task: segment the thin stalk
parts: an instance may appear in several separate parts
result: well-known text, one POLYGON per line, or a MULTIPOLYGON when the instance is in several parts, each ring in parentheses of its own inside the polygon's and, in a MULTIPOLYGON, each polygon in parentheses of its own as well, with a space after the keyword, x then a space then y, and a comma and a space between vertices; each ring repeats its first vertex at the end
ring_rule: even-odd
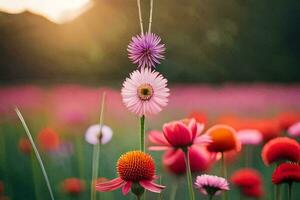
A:
POLYGON ((213 200, 213 195, 209 195, 209 200, 213 200))
POLYGON ((288 185, 288 200, 292 200, 292 182, 289 182, 288 185))
POLYGON ((138 11, 139 15, 139 20, 140 24, 141 34, 143 34, 144 33, 143 26, 142 14, 141 9, 141 5, 140 0, 137 0, 138 11))
POLYGON ((152 32, 151 31, 152 22, 153 10, 153 1, 155 0, 150 0, 150 14, 149 18, 148 33, 152 32))
POLYGON ((39 153, 37 149, 31 134, 22 115, 18 108, 16 106, 15 111, 18 116, 29 139, 34 151, 36 157, 38 161, 44 177, 49 193, 52 200, 54 200, 54 196, 52 190, 46 171, 41 158, 39 153))
POLYGON ((178 187, 178 182, 176 181, 172 184, 172 188, 170 196, 170 200, 175 200, 176 195, 178 187))
POLYGON ((141 151, 145 152, 145 116, 143 115, 140 119, 140 149, 141 151))
MULTIPOLYGON (((226 180, 227 178, 227 170, 225 161, 224 152, 222 152, 221 161, 221 176, 225 178, 226 180)), ((222 199, 225 200, 229 199, 228 198, 228 196, 227 192, 224 192, 223 196, 222 194, 222 199)))
MULTIPOLYGON (((93 152, 92 170, 92 174, 91 189, 91 200, 96 200, 97 196, 94 184, 98 176, 99 166, 100 149, 101 143, 101 136, 100 136, 98 144, 94 145, 93 152)), ((100 135, 102 134, 103 121, 104 117, 104 110, 106 93, 104 92, 103 91, 102 99, 100 115, 99 121, 100 129, 100 135)))
POLYGON ((275 185, 275 200, 280 200, 281 198, 281 196, 280 185, 275 185))
POLYGON ((193 183, 191 170, 190 166, 190 162, 188 150, 183 151, 185 152, 185 157, 186 169, 187 181, 188 185, 188 189, 190 200, 195 200, 195 198, 193 188, 193 183))
POLYGON ((38 181, 38 177, 37 177, 35 172, 37 171, 36 165, 34 161, 35 161, 34 156, 33 154, 30 154, 31 165, 32 171, 33 183, 34 187, 35 199, 38 200, 39 198, 38 188, 37 188, 39 185, 38 181))

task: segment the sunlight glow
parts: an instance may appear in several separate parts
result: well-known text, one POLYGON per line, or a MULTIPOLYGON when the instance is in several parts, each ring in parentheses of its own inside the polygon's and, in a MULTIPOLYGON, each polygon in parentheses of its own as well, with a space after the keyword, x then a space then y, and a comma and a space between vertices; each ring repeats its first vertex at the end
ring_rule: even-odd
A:
POLYGON ((87 10, 93 5, 92 0, 0 0, 0 11, 15 14, 27 11, 40 15, 45 17, 51 21, 59 24, 71 21, 87 10))

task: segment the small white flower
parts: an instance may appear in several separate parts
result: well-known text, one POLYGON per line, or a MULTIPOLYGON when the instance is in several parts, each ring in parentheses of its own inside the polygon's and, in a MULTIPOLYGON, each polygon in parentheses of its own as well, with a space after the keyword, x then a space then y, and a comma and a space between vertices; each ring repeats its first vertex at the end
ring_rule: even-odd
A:
POLYGON ((101 126, 98 124, 94 124, 96 125, 91 125, 87 130, 85 134, 85 138, 87 142, 94 145, 99 143, 100 140, 101 142, 101 144, 105 144, 109 142, 111 140, 113 133, 112 129, 109 127, 105 125, 101 126), (102 133, 99 132, 101 131, 102 133))

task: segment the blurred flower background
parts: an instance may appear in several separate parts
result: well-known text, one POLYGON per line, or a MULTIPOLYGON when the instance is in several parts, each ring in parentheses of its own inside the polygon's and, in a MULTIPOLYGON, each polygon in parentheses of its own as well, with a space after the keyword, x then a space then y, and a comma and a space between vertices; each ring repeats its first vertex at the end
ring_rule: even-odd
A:
MULTIPOLYGON (((91 132, 89 138, 85 134, 90 126, 99 122, 101 94, 106 91, 106 102, 104 116, 104 121, 109 133, 100 149, 100 161, 99 182, 116 177, 115 163, 124 152, 139 148, 137 117, 128 111, 122 101, 121 90, 123 81, 136 67, 131 64, 127 57, 127 46, 133 36, 139 33, 137 8, 135 1, 114 0, 62 0, 58 1, 34 0, 0 0, 0 190, 0 199, 22 200, 49 199, 47 188, 30 144, 14 111, 15 105, 20 108, 29 126, 42 157, 57 199, 89 199, 89 191, 92 172, 92 158, 93 144, 97 143, 98 128, 91 132)), ((155 23, 152 28, 161 38, 166 47, 165 58, 156 69, 167 78, 170 91, 169 104, 156 117, 150 117, 146 122, 146 131, 161 131, 164 123, 192 116, 198 122, 205 123, 205 131, 213 125, 220 123, 229 125, 238 131, 238 138, 242 144, 242 150, 238 152, 229 151, 224 154, 228 172, 228 179, 231 192, 228 193, 230 200, 238 200, 240 196, 258 199, 273 200, 272 176, 275 166, 266 167, 261 157, 261 151, 264 144, 270 140, 280 136, 291 137, 299 142, 300 132, 300 45, 298 20, 300 15, 296 0, 279 0, 271 2, 255 0, 239 1, 235 0, 221 1, 190 0, 186 1, 156 0, 153 16, 155 23), (250 184, 245 176, 254 180, 250 184)), ((156 173, 160 175, 160 184, 168 186, 161 195, 147 193, 147 199, 163 198, 171 200, 176 190, 176 199, 188 199, 184 180, 185 168, 183 155, 172 156, 172 152, 150 152, 156 162, 156 173)), ((197 155, 191 162, 195 178, 203 173, 219 175, 220 162, 210 163, 204 149, 196 149, 189 153, 197 155)), ((99 199, 126 199, 120 190, 108 193, 97 193, 99 199)), ((293 200, 300 196, 300 184, 293 184, 293 200)), ((142 9, 148 9, 148 1, 142 1, 142 9)), ((281 195, 287 195, 283 189, 281 195)), ((197 198, 203 195, 197 192, 197 198)))

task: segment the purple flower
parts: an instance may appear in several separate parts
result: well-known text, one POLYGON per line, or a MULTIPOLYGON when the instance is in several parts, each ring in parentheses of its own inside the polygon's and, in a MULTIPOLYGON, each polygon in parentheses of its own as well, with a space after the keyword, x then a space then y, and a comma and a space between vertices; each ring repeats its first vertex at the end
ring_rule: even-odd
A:
POLYGON ((164 57, 165 50, 165 46, 164 44, 160 44, 161 40, 161 38, 157 35, 153 33, 145 33, 147 34, 143 34, 132 37, 132 40, 128 46, 127 50, 129 58, 134 64, 138 64, 138 68, 142 68, 147 67, 155 68, 157 64, 160 64, 160 60, 165 58, 164 57))
POLYGON ((227 190, 229 190, 229 184, 227 180, 221 177, 211 175, 203 174, 205 175, 197 176, 195 184, 195 187, 203 194, 212 196, 216 195, 220 195, 222 191, 227 190))

